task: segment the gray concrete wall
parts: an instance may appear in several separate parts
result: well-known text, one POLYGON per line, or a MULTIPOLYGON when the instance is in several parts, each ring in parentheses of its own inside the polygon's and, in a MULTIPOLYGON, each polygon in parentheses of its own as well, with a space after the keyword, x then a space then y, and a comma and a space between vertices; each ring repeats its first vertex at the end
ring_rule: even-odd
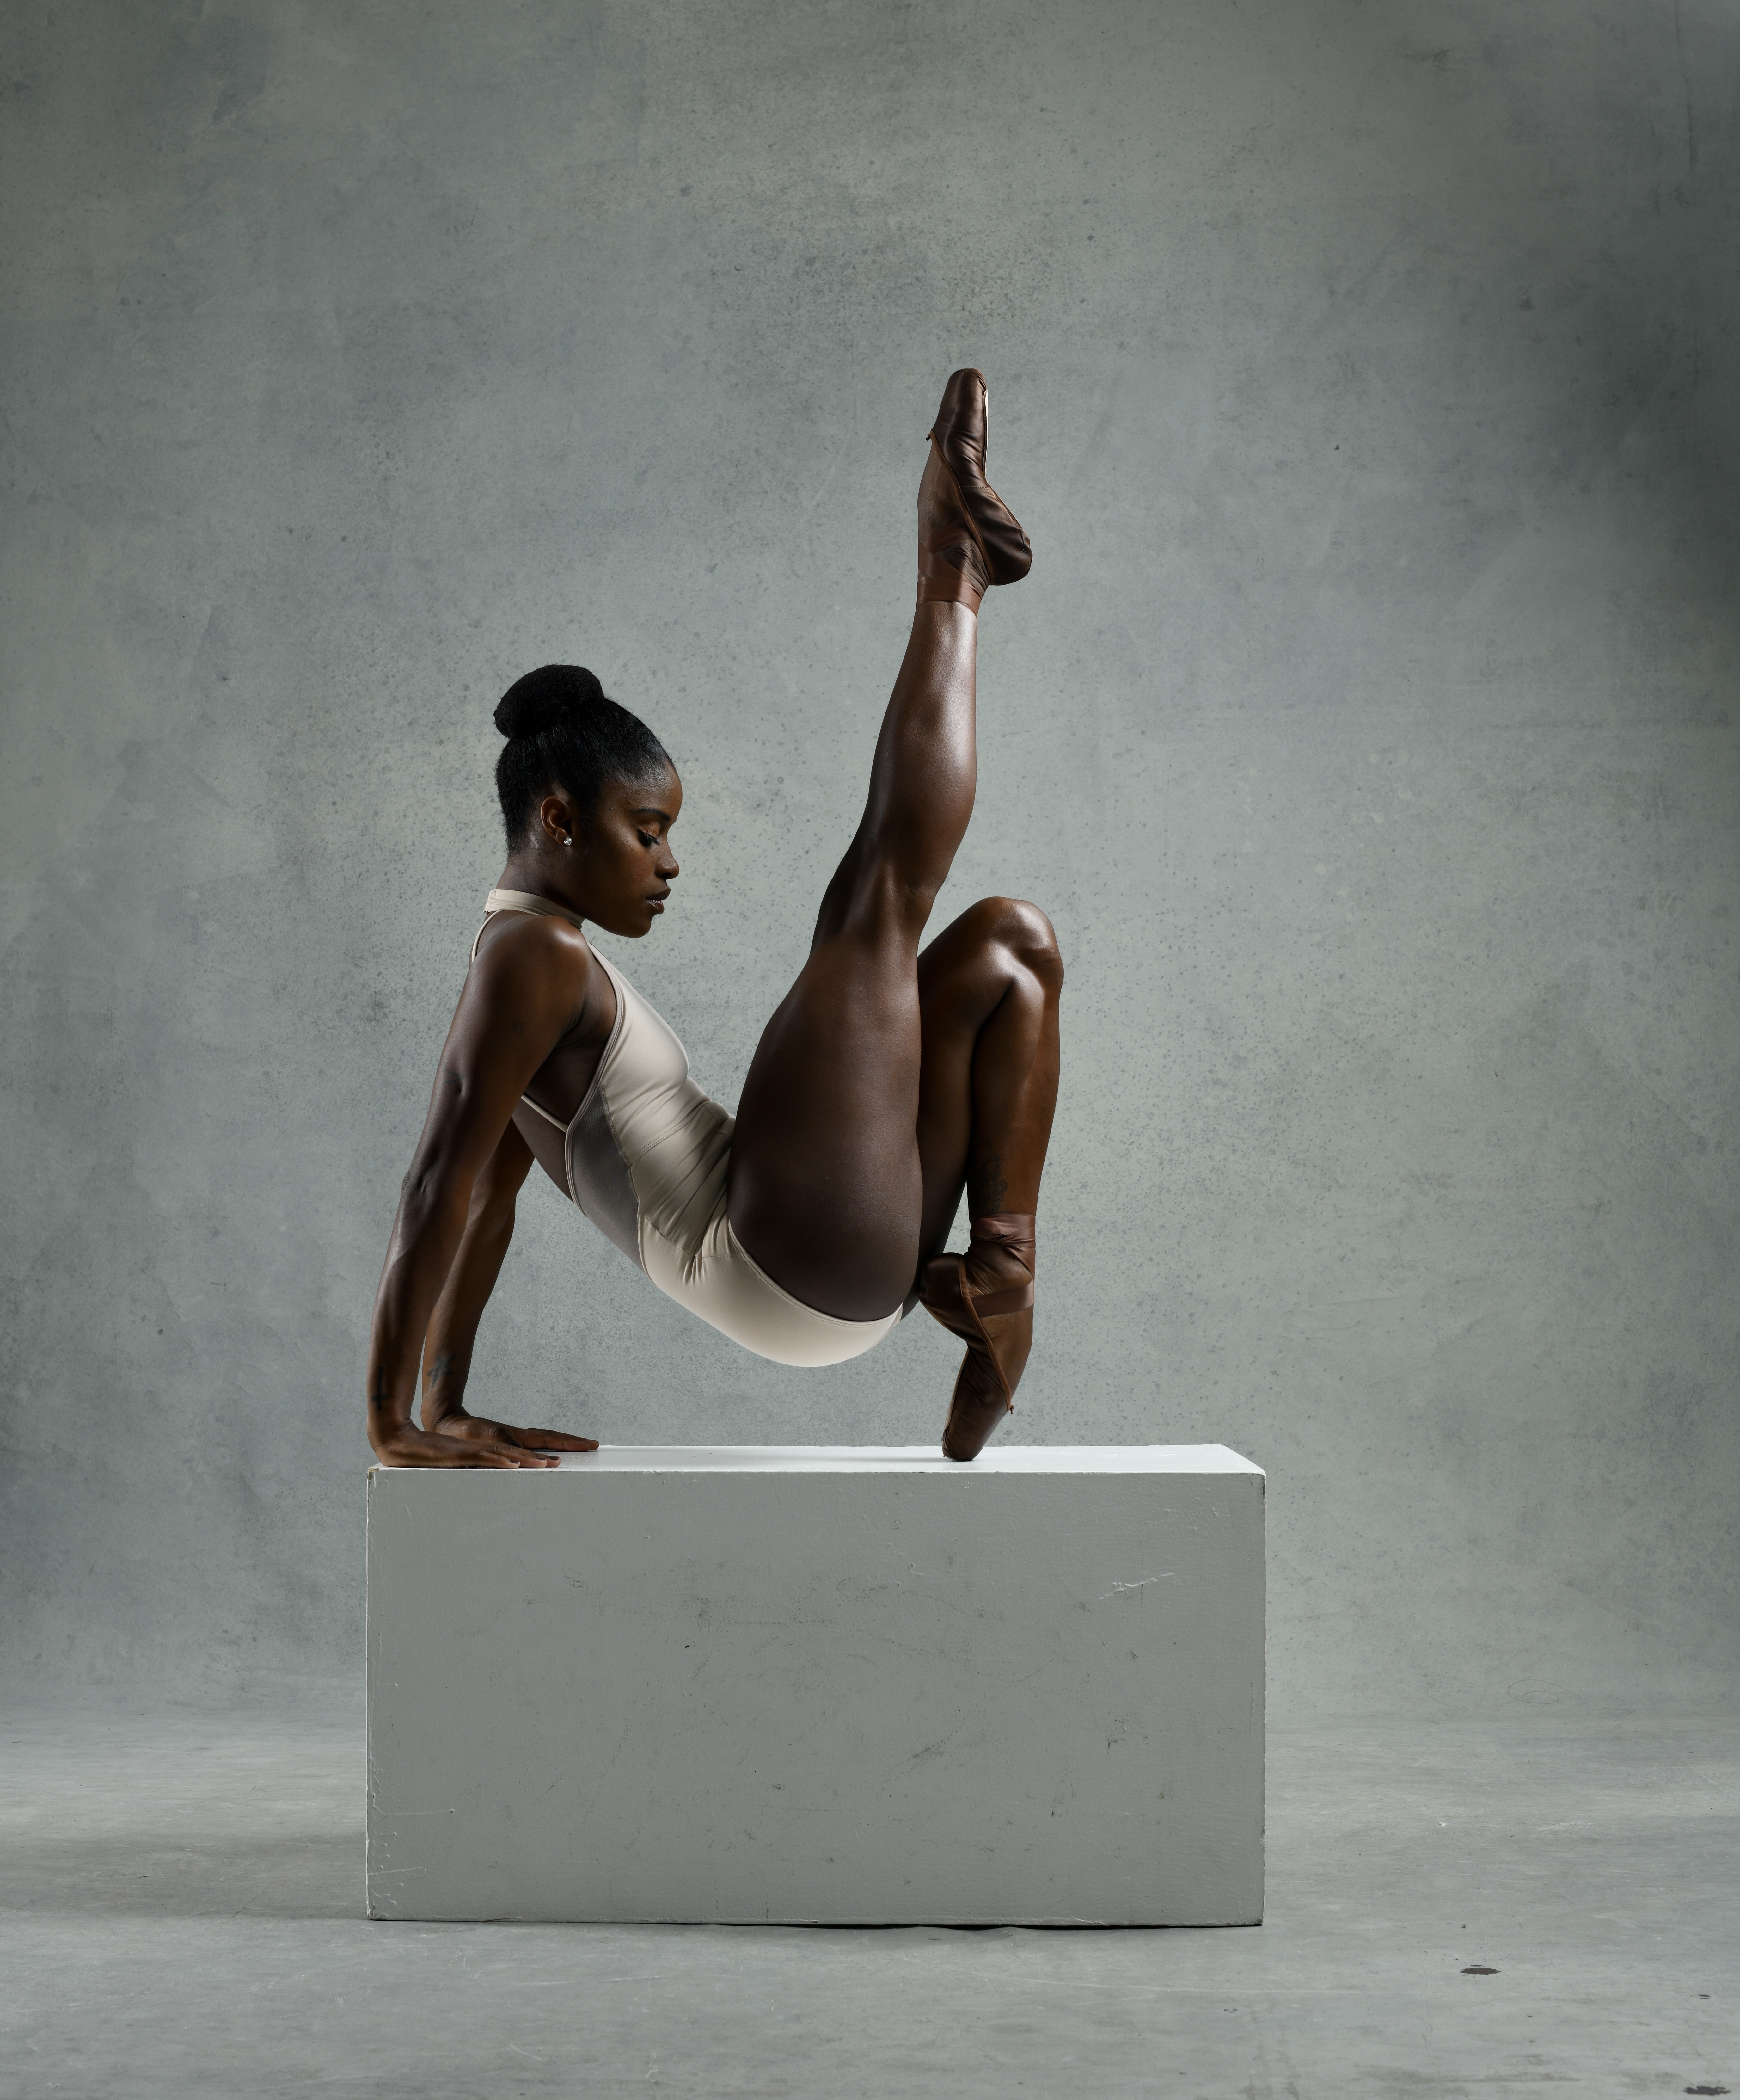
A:
MULTIPOLYGON (((1051 911, 1068 958, 1064 1089, 1042 1214, 1041 1342, 1012 1431, 1029 1440, 1227 1440, 1270 1468, 1274 1710, 1434 1712, 1720 1697, 1736 1663, 1737 598, 1736 8, 1563 0, 1557 4, 583 5, 89 3, 5 15, 3 920, 3 1639, 15 1670, 188 1693, 360 1665, 363 1343, 384 1238, 498 847, 490 707, 510 677, 548 658, 584 660, 663 735, 686 780, 678 905, 646 943, 613 947, 726 1100, 804 950, 818 889, 849 828, 911 598, 911 498, 941 377, 971 360, 992 377, 994 475, 1032 530, 1036 569, 985 619, 981 801, 951 896, 1012 889, 1051 911)), ((532 1192, 482 1353, 478 1402, 623 1440, 930 1441, 940 1425, 954 1352, 927 1321, 832 1374, 763 1365, 663 1302, 546 1189, 532 1192)))

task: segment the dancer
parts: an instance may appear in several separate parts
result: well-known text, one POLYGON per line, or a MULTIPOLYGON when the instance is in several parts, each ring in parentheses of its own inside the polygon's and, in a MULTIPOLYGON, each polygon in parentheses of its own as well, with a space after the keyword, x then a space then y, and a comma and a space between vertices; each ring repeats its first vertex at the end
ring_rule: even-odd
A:
POLYGON ((656 737, 579 667, 548 666, 518 681, 495 712, 506 743, 496 772, 509 849, 442 1055, 425 1127, 404 1185, 374 1308, 368 1382, 368 1436, 378 1457, 394 1466, 542 1467, 594 1440, 474 1416, 462 1404, 477 1331, 512 1235, 517 1195, 534 1162, 663 1291, 759 1355, 797 1366, 839 1363, 874 1347, 918 1302, 967 1344, 942 1436, 947 1457, 971 1460, 1010 1409, 1032 1344, 1036 1209, 1058 1085, 1061 963, 1051 923, 1033 905, 997 897, 976 902, 921 952, 919 940, 972 811, 976 779, 976 640, 984 592, 1024 576, 1032 559, 1027 536, 985 479, 987 394, 981 373, 966 368, 949 379, 919 488, 918 602, 910 638, 879 735, 863 819, 823 896, 809 958, 762 1034, 734 1119, 694 1085, 676 1037, 584 935, 585 922, 628 938, 648 933, 680 871, 669 843, 683 798, 676 771, 656 737), (940 1252, 965 1186, 971 1242, 965 1256, 940 1252), (421 1365, 421 1427, 411 1420, 421 1365))

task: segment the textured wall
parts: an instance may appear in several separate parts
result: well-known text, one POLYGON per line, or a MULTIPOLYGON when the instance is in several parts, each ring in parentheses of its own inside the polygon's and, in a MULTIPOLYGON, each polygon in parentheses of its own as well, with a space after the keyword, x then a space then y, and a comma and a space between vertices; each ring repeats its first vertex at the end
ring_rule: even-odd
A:
MULTIPOLYGON (((1715 1697, 1736 1663, 1737 720, 1736 9, 1700 1, 1444 4, 709 5, 88 2, 5 14, 3 917, 4 1642, 25 1669, 201 1692, 276 1672, 360 1667, 363 1339, 388 1223, 499 845, 490 788, 494 697, 531 664, 577 658, 659 728, 685 776, 677 906, 645 943, 612 946, 725 1099, 804 951, 818 890, 849 829, 911 597, 911 499, 940 378, 966 360, 991 374, 994 472, 1038 549, 1032 580, 987 607, 980 809, 947 902, 1010 889, 1051 909, 1068 955, 1064 1091, 1042 1213, 1041 1342, 1012 1431, 1033 1440, 1225 1440, 1271 1469, 1272 1675, 1276 1714, 1715 1697)), ((543 1187, 531 1192, 477 1379, 478 1401, 628 1440, 930 1440, 954 1356, 927 1321, 832 1374, 763 1365, 669 1306, 543 1187)))

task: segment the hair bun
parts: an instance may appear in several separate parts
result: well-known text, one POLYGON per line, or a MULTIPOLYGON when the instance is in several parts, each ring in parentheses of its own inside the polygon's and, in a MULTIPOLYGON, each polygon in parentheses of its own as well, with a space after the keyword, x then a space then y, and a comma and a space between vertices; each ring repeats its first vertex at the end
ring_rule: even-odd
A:
POLYGON ((531 735, 592 709, 606 699, 600 682, 592 672, 581 666, 548 664, 523 676, 508 689, 494 711, 494 722, 500 733, 510 739, 531 735))

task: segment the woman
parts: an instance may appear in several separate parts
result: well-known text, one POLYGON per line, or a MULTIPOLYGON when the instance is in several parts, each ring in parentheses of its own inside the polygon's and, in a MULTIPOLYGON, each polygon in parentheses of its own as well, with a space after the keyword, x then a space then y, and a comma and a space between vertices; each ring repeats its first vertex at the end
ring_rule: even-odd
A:
POLYGON ((1051 924, 1034 906, 998 898, 977 902, 920 953, 919 941, 974 805, 976 615, 986 588, 1020 580, 1032 562, 1027 536, 985 479, 986 393, 981 374, 963 369, 948 381, 918 494, 918 598, 912 633, 878 739, 864 818, 824 895, 809 958, 760 1038, 735 1120, 694 1086, 677 1039, 584 935, 584 921, 629 938, 648 933, 679 872, 669 845, 683 795, 670 758, 645 725, 606 698, 589 671, 552 665, 519 680, 496 711, 506 743, 496 774, 509 846, 442 1057, 426 1123, 404 1185, 374 1309, 368 1376, 368 1436, 378 1457, 394 1466, 540 1467, 595 1440, 474 1417, 462 1405, 476 1331, 511 1238, 517 1194, 535 1162, 661 1289, 755 1352, 787 1365, 839 1363, 874 1347, 918 1301, 967 1344, 942 1438, 949 1458, 971 1460, 1009 1410, 1031 1347, 1037 1201, 1057 1092, 1061 964, 1051 924), (965 1185, 972 1224, 967 1255, 940 1254, 965 1185), (422 1427, 411 1419, 421 1361, 422 1427))

